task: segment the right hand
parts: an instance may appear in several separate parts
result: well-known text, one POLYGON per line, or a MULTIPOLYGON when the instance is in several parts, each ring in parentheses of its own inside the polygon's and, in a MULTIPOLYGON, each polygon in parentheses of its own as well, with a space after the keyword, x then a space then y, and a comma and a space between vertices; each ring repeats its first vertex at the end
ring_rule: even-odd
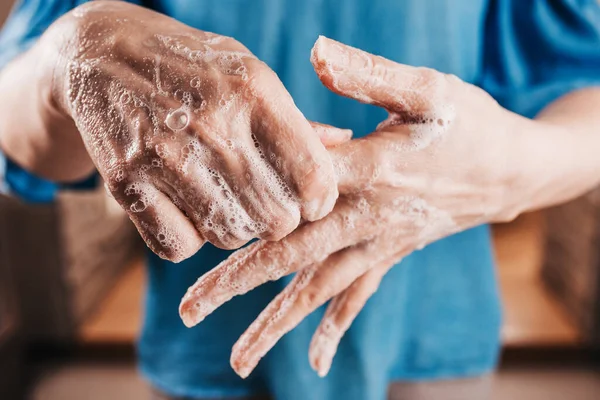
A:
POLYGON ((258 242, 238 251, 203 276, 188 290, 180 305, 180 314, 186 326, 193 326, 235 296, 243 294, 267 282, 296 272, 294 277, 282 292, 272 300, 234 345, 230 364, 241 377, 247 377, 265 354, 286 334, 317 308, 331 300, 311 343, 309 353, 311 365, 322 377, 327 373, 340 340, 378 285, 385 273, 403 257, 439 239, 483 223, 511 220, 525 208, 532 195, 530 180, 524 173, 519 137, 537 131, 551 132, 548 127, 515 115, 504 109, 486 92, 454 77, 433 70, 402 65, 325 38, 320 38, 314 46, 311 60, 322 83, 336 93, 386 109, 390 116, 369 135, 332 149, 331 155, 338 170, 340 198, 332 212, 320 221, 305 224, 278 242, 258 242))
POLYGON ((92 160, 105 181, 107 189, 127 212, 150 248, 161 257, 178 262, 192 255, 207 241, 221 248, 235 249, 254 238, 278 240, 294 230, 302 219, 312 221, 320 219, 332 210, 338 195, 336 180, 331 160, 316 131, 324 134, 323 142, 337 142, 349 137, 348 132, 320 127, 314 129, 297 108, 274 72, 234 39, 194 29, 165 16, 143 8, 120 2, 93 2, 75 9, 56 24, 66 40, 54 73, 53 93, 59 109, 74 120, 92 160))

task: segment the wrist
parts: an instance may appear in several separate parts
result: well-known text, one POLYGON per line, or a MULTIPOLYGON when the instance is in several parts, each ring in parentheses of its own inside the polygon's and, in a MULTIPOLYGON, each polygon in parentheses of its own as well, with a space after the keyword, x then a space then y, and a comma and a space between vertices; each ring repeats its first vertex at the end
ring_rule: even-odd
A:
MULTIPOLYGON (((23 79, 27 89, 23 91, 26 98, 15 114, 23 110, 34 110, 35 114, 30 114, 29 128, 20 130, 18 140, 12 140, 19 145, 15 159, 26 169, 43 178, 59 181, 74 181, 89 176, 95 168, 88 155, 65 98, 67 63, 71 61, 65 51, 70 46, 68 42, 72 36, 74 25, 71 16, 66 15, 52 25, 14 67, 25 71, 23 79)), ((10 131, 19 132, 16 128, 10 131)))
POLYGON ((510 220, 522 213, 546 207, 560 201, 569 198, 570 185, 564 185, 566 181, 573 180, 573 176, 577 176, 578 154, 573 136, 565 127, 555 123, 541 120, 533 120, 520 117, 522 119, 514 143, 514 150, 511 158, 513 183, 509 187, 507 198, 508 211, 506 220, 510 220))
MULTIPOLYGON (((109 1, 94 1, 79 6, 64 15, 52 24, 40 39, 40 46, 44 55, 45 64, 43 68, 48 76, 50 103, 54 110, 68 117, 73 117, 69 99, 71 66, 79 61, 83 56, 96 51, 102 51, 103 47, 99 45, 99 36, 104 41, 112 40, 111 36, 116 36, 115 28, 111 21, 113 15, 126 5, 119 2, 109 1)), ((97 57, 101 55, 93 54, 97 57)))
POLYGON ((503 145, 498 149, 504 151, 504 156, 500 165, 500 178, 502 190, 499 212, 493 217, 492 222, 507 222, 513 220, 522 213, 535 208, 535 198, 540 186, 546 177, 543 172, 546 161, 542 152, 535 151, 545 144, 541 139, 543 135, 550 128, 539 122, 506 111, 510 116, 503 125, 503 131, 499 133, 503 138, 503 145))
POLYGON ((68 67, 73 58, 73 43, 77 35, 77 21, 71 15, 67 14, 51 25, 40 39, 37 45, 37 49, 41 54, 39 59, 45 60, 41 68, 42 68, 40 83, 41 83, 40 94, 45 107, 51 115, 64 118, 71 118, 71 110, 69 106, 67 95, 68 86, 67 82, 68 76, 68 67))

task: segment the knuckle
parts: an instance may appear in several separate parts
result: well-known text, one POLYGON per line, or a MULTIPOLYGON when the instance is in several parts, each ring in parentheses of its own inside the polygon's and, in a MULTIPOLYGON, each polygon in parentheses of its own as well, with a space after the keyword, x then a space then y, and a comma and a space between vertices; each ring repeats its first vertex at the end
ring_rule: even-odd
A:
POLYGON ((268 217, 267 229, 263 238, 270 240, 279 240, 286 236, 296 228, 300 222, 300 217, 299 213, 291 210, 286 210, 283 212, 273 214, 268 217))
POLYGON ((181 254, 175 251, 174 249, 160 245, 161 244, 156 244, 152 241, 147 241, 148 246, 150 250, 161 258, 172 262, 177 263, 191 256, 192 255, 181 254))
POLYGON ((310 286, 307 287, 298 294, 298 303, 301 309, 307 312, 319 306, 321 296, 320 289, 310 286))
POLYGON ((227 234, 222 238, 221 239, 222 248, 228 250, 233 250, 237 249, 241 247, 248 242, 246 241, 238 238, 231 234, 227 234))
POLYGON ((163 259, 175 262, 179 261, 177 252, 171 247, 164 244, 160 233, 156 232, 155 227, 145 218, 141 218, 141 216, 126 209, 128 215, 136 227, 136 228, 147 247, 154 253, 163 259))
POLYGON ((249 58, 245 60, 246 67, 249 77, 249 82, 252 80, 260 82, 264 81, 266 79, 272 79, 275 74, 269 66, 264 62, 256 58, 249 58))
POLYGON ((337 187, 334 174, 333 167, 329 165, 326 166, 316 161, 312 161, 312 166, 307 174, 303 178, 300 187, 300 196, 309 198, 317 196, 318 197, 328 197, 337 191, 337 187))
POLYGON ((366 302, 370 296, 374 294, 377 290, 379 286, 379 280, 369 280, 361 283, 363 287, 361 293, 354 294, 346 297, 340 309, 340 314, 348 318, 353 317, 358 314, 360 310, 364 307, 366 302))
POLYGON ((160 245, 157 250, 151 249, 157 255, 162 258, 170 261, 174 263, 178 263, 193 256, 201 246, 183 248, 177 249, 160 245))
POLYGON ((230 250, 225 242, 213 229, 205 227, 206 226, 203 226, 195 228, 200 231, 203 237, 210 243, 219 249, 230 250))
POLYGON ((446 88, 448 82, 446 76, 442 73, 430 68, 422 67, 418 68, 417 75, 417 84, 425 91, 434 93, 444 91, 446 88))
POLYGON ((338 197, 338 192, 336 179, 333 173, 322 171, 322 168, 315 168, 304 177, 304 184, 300 186, 299 195, 303 205, 303 214, 306 219, 313 220, 321 218, 332 210, 338 197))
POLYGON ((350 297, 346 298, 342 305, 339 309, 339 314, 348 318, 356 314, 362 307, 362 302, 361 302, 353 296, 348 296, 350 297))
POLYGON ((448 84, 459 84, 463 82, 459 77, 453 74, 449 73, 444 73, 446 74, 442 74, 445 80, 448 84))
POLYGON ((395 82, 397 72, 384 63, 376 62, 369 68, 367 65, 366 67, 370 69, 371 76, 376 79, 383 82, 395 82))
POLYGON ((449 100, 451 83, 447 75, 431 68, 421 67, 417 69, 417 74, 415 80, 414 85, 418 90, 422 98, 427 99, 426 102, 432 106, 438 104, 447 103, 449 100))
POLYGON ((254 58, 245 59, 245 64, 248 77, 244 85, 251 98, 252 97, 259 101, 266 102, 269 100, 269 96, 264 96, 268 91, 272 90, 274 83, 280 82, 277 76, 263 61, 254 58))
POLYGON ((443 74, 433 69, 425 67, 418 67, 417 70, 417 81, 426 86, 434 85, 440 83, 444 79, 443 74))
POLYGON ((195 229, 209 242, 218 248, 226 250, 233 250, 239 248, 249 241, 235 234, 234 230, 224 224, 220 221, 196 221, 194 224, 195 229))
POLYGON ((117 200, 126 197, 126 189, 130 182, 127 178, 125 168, 118 167, 116 168, 112 168, 103 174, 104 181, 106 190, 117 200))

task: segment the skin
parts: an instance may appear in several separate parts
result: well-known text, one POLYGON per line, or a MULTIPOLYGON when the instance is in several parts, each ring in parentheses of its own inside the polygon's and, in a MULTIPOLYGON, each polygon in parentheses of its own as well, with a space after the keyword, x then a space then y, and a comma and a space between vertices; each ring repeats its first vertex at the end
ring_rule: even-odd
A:
POLYGON ((482 223, 510 220, 521 212, 566 201, 598 185, 599 176, 600 89, 577 90, 553 103, 533 121, 504 110, 485 92, 454 77, 428 69, 407 67, 321 37, 315 45, 311 60, 322 83, 336 93, 387 109, 391 116, 365 138, 348 142, 349 132, 310 123, 303 118, 274 74, 237 41, 192 29, 169 18, 128 4, 96 2, 78 8, 55 23, 32 49, 6 67, 0 75, 0 90, 5 100, 0 106, 0 144, 5 153, 31 172, 55 180, 77 180, 98 169, 111 192, 129 214, 153 251, 175 261, 193 254, 206 239, 226 249, 241 245, 251 236, 275 240, 294 230, 279 242, 259 241, 237 252, 194 284, 181 302, 180 313, 185 324, 192 327, 225 302, 265 282, 297 271, 294 280, 262 313, 233 348, 231 364, 245 378, 277 340, 319 306, 331 300, 309 349, 310 364, 321 376, 327 373, 339 341, 388 270, 402 257, 442 237, 482 223), (264 223, 245 236, 227 219, 232 218, 264 223), (226 210, 213 185, 231 188, 234 214, 226 210), (291 196, 280 198, 275 188, 287 188, 291 196), (267 194, 259 200, 264 211, 257 207, 253 193, 267 194), (330 214, 338 190, 341 196, 330 214), (295 228, 301 218, 310 221, 295 228))
POLYGON ((87 176, 96 168, 103 178, 107 189, 127 212, 150 248, 161 257, 177 262, 192 255, 207 241, 225 250, 238 248, 253 238, 278 240, 296 228, 301 219, 314 222, 330 212, 338 195, 332 162, 324 146, 350 139, 350 132, 315 124, 314 129, 297 108, 275 73, 236 40, 191 28, 165 16, 143 8, 118 2, 95 2, 77 8, 52 25, 33 49, 5 68, 0 77, 0 90, 10 100, 0 111, 1 128, 0 145, 6 154, 28 170, 54 180, 74 180, 87 176))
POLYGON ((309 358, 312 367, 322 376, 327 374, 340 339, 389 269, 403 257, 438 239, 483 223, 509 221, 522 212, 566 201, 596 186, 600 177, 600 160, 597 156, 600 140, 598 108, 600 104, 600 90, 591 88, 572 93, 553 103, 533 121, 505 110, 483 90, 437 71, 401 65, 321 37, 313 47, 312 60, 316 72, 324 85, 338 94, 385 108, 391 114, 372 134, 336 147, 330 151, 339 179, 340 197, 332 213, 321 220, 303 225, 279 242, 258 242, 239 250, 192 286, 182 300, 180 313, 186 326, 193 326, 225 302, 266 282, 296 272, 294 279, 263 311, 232 348, 231 365, 240 376, 246 377, 278 340, 318 307, 331 300, 310 345, 309 358))

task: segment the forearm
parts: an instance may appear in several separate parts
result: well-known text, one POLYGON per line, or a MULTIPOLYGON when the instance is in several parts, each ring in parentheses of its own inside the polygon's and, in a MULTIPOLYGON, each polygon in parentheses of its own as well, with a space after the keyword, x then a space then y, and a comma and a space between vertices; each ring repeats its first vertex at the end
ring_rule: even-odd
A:
POLYGON ((10 158, 27 170, 41 177, 61 181, 77 180, 90 174, 94 168, 72 119, 56 106, 52 90, 53 73, 60 53, 57 48, 60 44, 54 35, 62 33, 54 27, 52 32, 47 32, 35 46, 6 66, 0 73, 0 93, 4 99, 0 106, 0 149, 10 158))
POLYGON ((583 194, 600 184, 600 102, 600 88, 590 88, 576 91, 562 97, 543 110, 531 125, 532 130, 520 135, 519 144, 519 163, 522 167, 522 175, 521 184, 525 195, 523 211, 537 209, 564 202, 583 194))

